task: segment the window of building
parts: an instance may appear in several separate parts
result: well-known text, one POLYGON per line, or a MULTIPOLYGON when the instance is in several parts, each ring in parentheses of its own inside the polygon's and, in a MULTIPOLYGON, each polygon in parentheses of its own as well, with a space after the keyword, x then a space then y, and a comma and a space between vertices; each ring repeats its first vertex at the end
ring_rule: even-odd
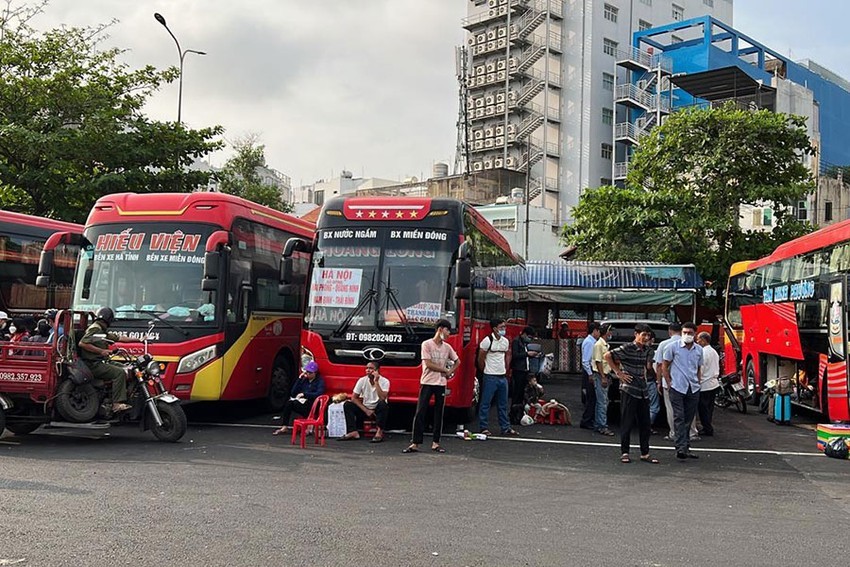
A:
POLYGON ((652 6, 652 0, 640 0, 641 3, 648 6, 652 6))
POLYGON ((714 8, 714 0, 703 0, 704 5, 714 8))
POLYGON ((492 223, 494 227, 499 230, 512 231, 516 231, 516 218, 503 218, 499 219, 494 219, 492 223))
POLYGON ((824 217, 824 221, 829 222, 833 220, 833 204, 830 200, 825 202, 824 217))
POLYGON ((682 21, 684 18, 684 8, 678 5, 674 4, 672 6, 672 19, 675 21, 682 21))
POLYGON ((762 226, 772 226, 773 213, 772 209, 768 208, 764 208, 762 211, 762 226))
POLYGON ((606 20, 616 23, 618 19, 618 8, 609 4, 604 4, 604 16, 606 20))
POLYGON ((614 74, 604 73, 603 71, 603 88, 606 90, 613 91, 614 85, 614 74))
POLYGON ((614 118, 614 114, 613 109, 607 108, 602 108, 602 121, 604 125, 613 125, 614 118))
POLYGON ((803 200, 798 201, 796 209, 797 213, 797 220, 804 221, 808 220, 807 206, 807 202, 803 200))
POLYGON ((611 56, 615 56, 618 46, 618 42, 604 37, 604 42, 603 49, 604 53, 611 56))
POLYGON ((601 157, 604 159, 611 160, 613 155, 613 145, 606 143, 602 143, 601 148, 601 157))
POLYGON ((638 25, 639 31, 644 31, 642 30, 650 29, 652 26, 651 22, 650 22, 640 19, 638 25))
POLYGON ((600 186, 611 186, 612 184, 612 180, 609 178, 600 178, 600 186))

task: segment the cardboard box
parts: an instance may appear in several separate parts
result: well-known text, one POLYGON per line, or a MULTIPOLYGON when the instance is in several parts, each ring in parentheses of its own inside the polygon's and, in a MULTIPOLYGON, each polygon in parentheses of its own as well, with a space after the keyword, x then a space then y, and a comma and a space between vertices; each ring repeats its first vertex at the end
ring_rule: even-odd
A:
POLYGON ((817 429, 817 444, 818 450, 823 451, 826 443, 830 438, 837 437, 845 438, 845 440, 850 440, 850 424, 818 424, 817 429))

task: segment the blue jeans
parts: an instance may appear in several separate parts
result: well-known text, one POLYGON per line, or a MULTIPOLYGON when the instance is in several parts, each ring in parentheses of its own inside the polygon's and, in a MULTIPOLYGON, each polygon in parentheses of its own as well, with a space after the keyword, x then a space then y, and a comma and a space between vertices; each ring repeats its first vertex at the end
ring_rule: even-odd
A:
POLYGON ((481 431, 489 429, 488 424, 490 408, 494 397, 497 397, 498 411, 498 419, 501 431, 504 432, 511 430, 508 413, 508 382, 505 375, 498 375, 484 374, 483 378, 482 391, 479 412, 479 427, 481 431))
POLYGON ((609 402, 608 395, 608 386, 602 387, 602 376, 595 372, 593 381, 596 395, 595 422, 594 426, 597 431, 601 431, 608 428, 607 421, 607 414, 609 402))
POLYGON ((654 381, 650 381, 648 384, 648 396, 650 408, 650 425, 654 424, 658 414, 660 413, 660 403, 659 394, 657 388, 658 382, 654 381))

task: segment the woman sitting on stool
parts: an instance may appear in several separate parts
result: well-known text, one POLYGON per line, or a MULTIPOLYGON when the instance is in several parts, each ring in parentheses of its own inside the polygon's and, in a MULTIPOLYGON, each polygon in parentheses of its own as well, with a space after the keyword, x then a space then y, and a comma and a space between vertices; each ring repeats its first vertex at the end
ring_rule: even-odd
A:
POLYGON ((320 366, 314 361, 310 361, 305 365, 301 374, 292 386, 290 399, 285 404, 282 411, 282 426, 273 432, 273 436, 289 432, 290 419, 293 412, 299 416, 308 417, 313 404, 317 397, 325 393, 325 385, 323 379, 317 375, 320 366))

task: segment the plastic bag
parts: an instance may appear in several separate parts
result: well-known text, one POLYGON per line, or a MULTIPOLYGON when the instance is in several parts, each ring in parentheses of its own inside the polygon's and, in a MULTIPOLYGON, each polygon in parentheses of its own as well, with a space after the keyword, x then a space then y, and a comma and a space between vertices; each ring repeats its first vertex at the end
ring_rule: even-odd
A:
POLYGON ((521 425, 526 426, 533 425, 534 423, 534 419, 529 416, 528 414, 524 414, 520 421, 521 425))
POLYGON ((841 459, 847 459, 850 452, 850 448, 848 448, 847 441, 841 437, 833 437, 828 440, 824 448, 824 453, 829 457, 841 459))
POLYGON ((543 358, 540 368, 539 373, 545 376, 550 376, 554 365, 554 354, 548 352, 543 358))

